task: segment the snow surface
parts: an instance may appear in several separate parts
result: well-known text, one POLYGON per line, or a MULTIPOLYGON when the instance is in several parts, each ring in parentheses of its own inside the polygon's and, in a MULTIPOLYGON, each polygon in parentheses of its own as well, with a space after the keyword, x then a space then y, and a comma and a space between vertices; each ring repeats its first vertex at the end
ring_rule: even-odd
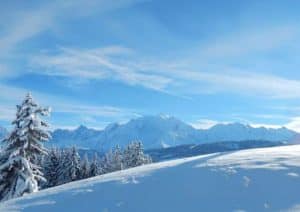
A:
POLYGON ((168 211, 177 212, 187 211, 191 212, 208 211, 300 211, 300 145, 288 146, 246 150, 226 153, 218 153, 157 163, 108 174, 84 180, 71 183, 45 190, 16 199, 1 203, 0 211, 31 211, 35 212, 60 211, 86 211, 109 212, 113 211, 132 212, 164 212, 168 211))

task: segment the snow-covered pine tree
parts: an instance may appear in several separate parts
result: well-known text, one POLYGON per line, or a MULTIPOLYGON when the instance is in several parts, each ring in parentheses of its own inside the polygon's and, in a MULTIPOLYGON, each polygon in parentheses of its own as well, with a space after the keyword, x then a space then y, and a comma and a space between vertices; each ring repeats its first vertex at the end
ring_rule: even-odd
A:
POLYGON ((80 179, 80 168, 81 170, 80 163, 80 157, 76 147, 73 147, 69 150, 69 154, 67 154, 67 159, 66 163, 69 164, 65 167, 68 169, 68 173, 70 178, 70 181, 75 181, 79 179, 80 179))
POLYGON ((134 148, 136 157, 136 164, 134 165, 138 166, 146 164, 152 163, 152 158, 148 155, 144 153, 144 150, 142 142, 138 141, 139 142, 135 142, 134 148))
POLYGON ((17 105, 17 111, 15 120, 12 122, 14 128, 8 137, 4 141, 6 144, 4 149, 0 157, 0 199, 5 200, 21 196, 27 193, 36 192, 39 188, 39 183, 45 180, 41 171, 41 168, 36 164, 40 156, 47 153, 42 144, 43 141, 47 141, 51 136, 47 130, 48 124, 40 119, 40 116, 49 115, 50 111, 49 108, 41 108, 33 99, 31 94, 27 94, 21 105, 17 105))
POLYGON ((100 166, 100 167, 103 172, 103 174, 112 172, 113 170, 113 161, 112 163, 113 158, 113 154, 112 150, 109 150, 104 156, 101 161, 100 166))
POLYGON ((95 153, 93 160, 91 163, 90 168, 90 175, 91 177, 96 176, 102 174, 102 172, 100 166, 100 161, 97 153, 95 153))
POLYGON ((125 149, 123 155, 123 161, 124 167, 128 168, 133 167, 139 166, 145 164, 151 163, 152 162, 151 157, 145 154, 144 155, 143 147, 141 142, 137 141, 138 142, 133 142, 129 144, 128 145, 125 149))
POLYGON ((120 170, 122 170, 124 166, 123 165, 123 154, 119 146, 117 145, 113 150, 109 150, 104 156, 100 164, 101 169, 103 172, 104 173, 108 173, 120 170))
POLYGON ((81 179, 84 179, 90 177, 90 162, 89 162, 87 154, 85 154, 81 164, 81 168, 80 173, 81 173, 80 175, 81 179))
POLYGON ((61 151, 61 157, 60 162, 61 160, 58 170, 59 175, 58 178, 59 179, 58 181, 59 185, 67 183, 73 181, 79 180, 81 177, 81 173, 80 171, 81 167, 80 157, 76 148, 77 147, 73 147, 70 149, 66 149, 61 151))
POLYGON ((59 171, 61 159, 60 151, 58 149, 54 148, 52 148, 45 159, 44 164, 44 169, 45 177, 47 180, 47 184, 46 182, 45 187, 52 187, 58 185, 59 185, 59 171))
POLYGON ((123 168, 123 154, 119 145, 118 145, 113 149, 112 154, 111 163, 112 171, 122 170, 123 168))
POLYGON ((69 162, 68 163, 69 155, 68 157, 69 151, 63 149, 61 150, 60 151, 60 155, 58 169, 57 174, 58 172, 58 180, 57 185, 60 185, 71 181, 69 175, 69 170, 68 172, 69 166, 68 168, 69 162))
POLYGON ((129 143, 125 148, 123 154, 123 164, 125 168, 129 168, 132 167, 134 155, 133 147, 133 143, 129 143))

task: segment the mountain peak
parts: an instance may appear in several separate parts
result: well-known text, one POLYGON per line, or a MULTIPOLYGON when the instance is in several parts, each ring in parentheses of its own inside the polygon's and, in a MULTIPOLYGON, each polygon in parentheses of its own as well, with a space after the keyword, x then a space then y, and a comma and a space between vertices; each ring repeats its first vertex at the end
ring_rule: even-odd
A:
POLYGON ((207 130, 198 130, 176 118, 166 115, 157 115, 155 116, 144 116, 133 119, 126 123, 122 124, 114 123, 109 125, 102 131, 90 129, 85 126, 81 125, 74 131, 56 133, 53 137, 57 144, 66 142, 86 148, 95 148, 109 149, 117 145, 124 146, 133 141, 134 140, 140 140, 143 142, 145 149, 166 147, 167 146, 174 146, 186 144, 199 144, 216 142, 237 141, 254 140, 277 141, 290 141, 297 135, 297 133, 286 128, 274 129, 256 128, 243 124, 237 122, 233 123, 218 124, 207 130))
POLYGON ((252 128, 251 126, 247 124, 243 124, 239 122, 232 122, 230 123, 223 123, 217 124, 211 127, 210 129, 216 129, 225 128, 229 129, 227 128, 235 129, 239 128, 240 129, 252 128))
POLYGON ((165 114, 159 114, 158 117, 165 120, 172 118, 172 116, 165 114))
POLYGON ((88 128, 86 126, 82 125, 81 125, 75 130, 78 131, 88 130, 88 128))
POLYGON ((108 125, 107 125, 104 130, 105 131, 109 131, 117 129, 120 125, 119 123, 112 123, 108 125))
POLYGON ((134 120, 146 120, 144 121, 151 120, 168 120, 173 118, 172 116, 164 114, 160 114, 158 115, 147 115, 139 117, 135 119, 131 119, 134 120))

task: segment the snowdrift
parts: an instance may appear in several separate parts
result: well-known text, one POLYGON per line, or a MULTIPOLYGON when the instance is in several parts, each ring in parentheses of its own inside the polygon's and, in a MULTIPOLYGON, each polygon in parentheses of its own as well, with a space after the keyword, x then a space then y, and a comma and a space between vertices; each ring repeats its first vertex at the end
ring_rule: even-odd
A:
POLYGON ((132 212, 154 212, 211 211, 300 211, 300 145, 288 146, 246 150, 227 153, 218 153, 163 162, 130 169, 71 183, 45 190, 16 199, 1 203, 0 211, 30 211, 34 212, 73 211, 86 211, 109 212, 113 211, 132 212))

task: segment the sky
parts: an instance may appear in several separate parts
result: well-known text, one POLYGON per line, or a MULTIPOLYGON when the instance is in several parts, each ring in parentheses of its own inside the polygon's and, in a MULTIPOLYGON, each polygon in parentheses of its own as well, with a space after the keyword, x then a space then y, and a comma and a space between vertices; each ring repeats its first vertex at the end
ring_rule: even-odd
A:
POLYGON ((37 1, 5 0, 1 2, 0 14, 0 125, 8 128, 15 115, 15 105, 20 103, 27 92, 31 92, 36 101, 43 106, 51 106, 52 114, 49 120, 52 128, 74 128, 80 125, 101 129, 111 122, 123 123, 131 119, 145 115, 167 114, 178 118, 198 128, 208 128, 218 123, 240 122, 257 127, 261 126, 277 128, 283 126, 300 132, 300 24, 299 1, 279 1, 255 0, 251 1, 231 0, 189 0, 185 1, 173 0, 109 0, 37 1))

